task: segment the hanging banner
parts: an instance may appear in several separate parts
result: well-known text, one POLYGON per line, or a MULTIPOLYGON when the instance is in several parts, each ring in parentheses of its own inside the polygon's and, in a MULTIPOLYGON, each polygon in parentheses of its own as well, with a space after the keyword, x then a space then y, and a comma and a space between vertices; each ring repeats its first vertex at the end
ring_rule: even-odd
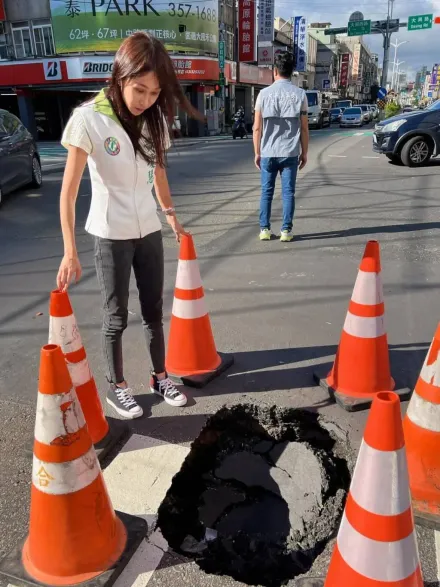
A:
POLYGON ((344 53, 341 57, 340 80, 340 86, 344 88, 346 88, 348 84, 349 63, 350 59, 350 54, 348 53, 344 53))
POLYGON ((254 62, 256 59, 256 41, 255 37, 256 19, 256 5, 254 0, 239 0, 238 6, 239 14, 239 40, 238 44, 239 48, 239 62, 254 62))
POLYGON ((296 61, 296 70, 299 72, 305 72, 307 65, 307 26, 305 17, 299 17, 299 25, 297 46, 296 61))
POLYGON ((299 36, 300 22, 302 17, 295 17, 294 22, 294 26, 293 47, 293 55, 294 59, 295 69, 297 68, 297 60, 298 46, 299 36))
POLYGON ((431 75, 431 83, 434 87, 437 85, 438 81, 438 64, 434 64, 431 75))
POLYGON ((274 37, 274 0, 259 0, 258 27, 258 42, 272 42, 274 37))

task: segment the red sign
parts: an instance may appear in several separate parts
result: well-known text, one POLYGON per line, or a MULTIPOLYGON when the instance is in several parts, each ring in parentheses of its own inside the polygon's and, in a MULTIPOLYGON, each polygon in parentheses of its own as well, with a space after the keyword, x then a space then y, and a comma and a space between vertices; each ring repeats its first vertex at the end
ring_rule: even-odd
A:
POLYGON ((273 75, 271 69, 258 67, 257 66, 244 63, 239 63, 239 79, 240 83, 244 83, 262 85, 266 86, 272 84, 273 80, 273 75))
POLYGON ((341 56, 340 82, 340 86, 345 87, 347 87, 348 83, 348 78, 349 66, 350 54, 346 53, 341 56))
POLYGON ((6 16, 4 6, 4 0, 0 0, 0 21, 4 21, 6 20, 6 16))
POLYGON ((197 81, 206 80, 215 81, 219 79, 219 66, 218 61, 205 59, 179 58, 173 58, 174 66, 179 80, 197 81))
POLYGON ((238 6, 239 16, 238 14, 239 26, 239 38, 238 42, 239 50, 239 62, 254 62, 256 59, 256 44, 255 40, 256 18, 256 0, 239 0, 238 6))

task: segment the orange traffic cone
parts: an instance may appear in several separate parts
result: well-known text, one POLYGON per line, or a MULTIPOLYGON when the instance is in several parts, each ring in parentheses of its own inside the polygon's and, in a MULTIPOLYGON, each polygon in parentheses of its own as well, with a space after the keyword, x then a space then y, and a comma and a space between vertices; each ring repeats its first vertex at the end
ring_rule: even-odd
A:
POLYGON ((67 366, 88 426, 88 430, 100 458, 102 459, 109 451, 126 433, 128 429, 126 424, 118 420, 111 420, 111 427, 105 417, 94 378, 89 367, 85 349, 82 342, 79 330, 67 292, 56 290, 51 292, 50 303, 49 343, 59 345, 63 351, 67 366))
MULTIPOLYGON (((384 320, 384 302, 382 284, 379 245, 378 241, 369 241, 366 246, 347 313, 334 365, 327 377, 322 379, 319 374, 314 375, 315 380, 330 393, 341 407, 349 411, 354 411, 369 407, 376 393, 380 391, 394 390, 395 383, 391 376, 390 370, 388 344, 384 320)), ((408 399, 411 393, 408 388, 394 391, 403 399, 408 399)))
POLYGON ((0 563, 0 574, 25 580, 29 583, 59 586, 82 584, 89 581, 95 585, 94 578, 106 573, 104 584, 122 570, 145 535, 147 528, 144 520, 123 514, 123 519, 115 514, 105 486, 102 474, 83 414, 70 378, 60 346, 48 345, 41 350, 40 374, 35 429, 35 437, 32 478, 29 534, 23 545, 8 556, 0 563))
POLYGON ((403 423, 405 438, 407 448, 411 495, 416 522, 440 530, 440 354, 440 324, 439 324, 422 368, 403 423))
POLYGON ((195 249, 192 236, 186 235, 181 237, 181 241, 172 314, 166 363, 167 370, 172 377, 187 385, 195 387, 202 387, 215 377, 232 365, 234 358, 230 355, 221 355, 217 352, 207 309, 205 304, 204 293, 195 249))
POLYGON ((394 392, 380 392, 375 397, 372 404, 352 480, 350 489, 326 579, 306 579, 298 581, 298 587, 320 587, 377 587, 381 586, 404 587, 423 587, 423 583, 413 521, 399 397, 394 392))

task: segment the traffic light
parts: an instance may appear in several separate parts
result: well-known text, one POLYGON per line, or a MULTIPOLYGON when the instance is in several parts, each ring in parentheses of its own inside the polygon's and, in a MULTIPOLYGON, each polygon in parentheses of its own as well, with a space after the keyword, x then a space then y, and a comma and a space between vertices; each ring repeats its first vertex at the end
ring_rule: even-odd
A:
POLYGON ((215 97, 216 97, 220 98, 221 96, 221 86, 218 84, 216 84, 215 87, 215 97))

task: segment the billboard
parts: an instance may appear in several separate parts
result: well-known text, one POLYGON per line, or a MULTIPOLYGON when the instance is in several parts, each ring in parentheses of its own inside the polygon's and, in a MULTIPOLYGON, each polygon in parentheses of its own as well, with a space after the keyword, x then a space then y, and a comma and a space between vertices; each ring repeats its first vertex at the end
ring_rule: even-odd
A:
POLYGON ((256 23, 256 5, 255 0, 239 0, 238 5, 238 14, 239 36, 238 42, 239 54, 239 62, 254 62, 256 58, 256 37, 255 33, 256 23))
POLYGON ((188 0, 188 3, 182 4, 160 0, 73 0, 50 0, 50 6, 55 44, 57 53, 117 51, 122 41, 133 33, 140 30, 147 32, 161 40, 170 51, 218 53, 218 0, 188 0))
POLYGON ((431 75, 431 84, 435 87, 437 84, 439 80, 439 69, 440 69, 438 64, 434 64, 431 75))
POLYGON ((258 9, 259 10, 258 17, 258 42, 272 42, 274 37, 274 0, 259 0, 258 9))

